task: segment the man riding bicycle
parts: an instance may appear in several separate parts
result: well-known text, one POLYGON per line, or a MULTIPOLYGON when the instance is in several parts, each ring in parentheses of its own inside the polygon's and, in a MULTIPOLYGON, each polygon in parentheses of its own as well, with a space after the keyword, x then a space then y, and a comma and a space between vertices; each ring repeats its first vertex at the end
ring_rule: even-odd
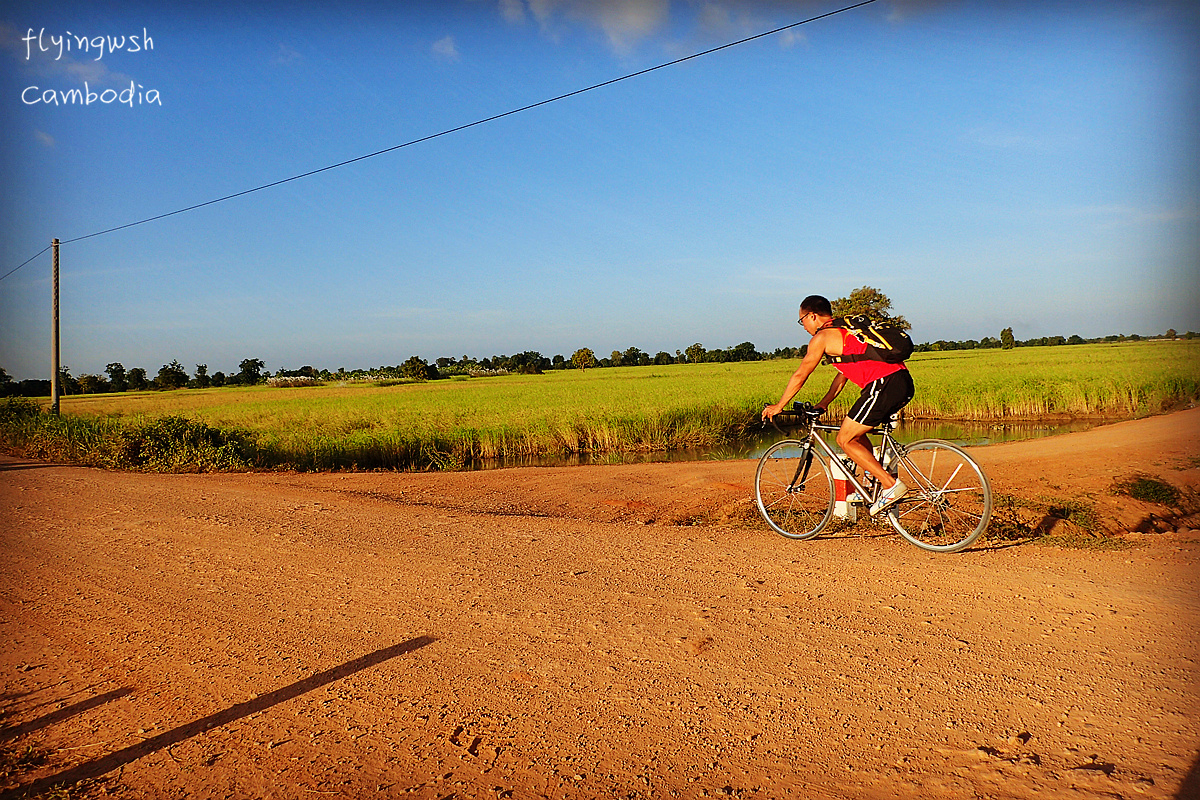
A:
MULTIPOLYGON (((861 468, 879 481, 882 490, 868 512, 874 516, 904 497, 908 487, 887 472, 874 455, 871 443, 866 434, 874 427, 887 421, 914 397, 914 386, 911 375, 903 363, 895 364, 872 360, 832 361, 838 372, 825 396, 815 405, 824 412, 850 380, 863 390, 843 421, 836 438, 838 446, 861 468)), ((823 296, 813 295, 804 299, 799 310, 799 322, 812 338, 802 362, 789 381, 779 402, 764 408, 761 419, 768 420, 780 413, 825 358, 856 355, 866 352, 867 346, 846 329, 833 326, 834 319, 830 301, 823 296)))

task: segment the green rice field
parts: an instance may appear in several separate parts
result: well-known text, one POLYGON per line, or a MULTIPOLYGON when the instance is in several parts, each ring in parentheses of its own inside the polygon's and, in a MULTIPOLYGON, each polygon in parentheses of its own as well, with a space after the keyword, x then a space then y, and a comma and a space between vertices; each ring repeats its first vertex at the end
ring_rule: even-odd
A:
MULTIPOLYGON (((96 440, 167 417, 181 417, 252 443, 248 466, 312 470, 370 468, 460 469, 480 460, 550 454, 664 451, 718 446, 741 437, 765 403, 775 401, 799 361, 765 361, 736 363, 631 367, 455 379, 387 386, 354 384, 293 388, 250 387, 63 397, 62 414, 96 429, 88 436, 96 440)), ((909 362, 918 390, 907 411, 909 418, 995 421, 1076 418, 1125 418, 1158 413, 1194 402, 1200 395, 1200 342, 1178 340, 1129 343, 918 353, 909 362)), ((819 400, 834 374, 832 367, 821 366, 797 399, 819 400)), ((11 423, 1 429, 9 451, 26 451, 29 434, 11 423)), ((848 408, 858 391, 849 385, 833 408, 834 415, 848 408)))

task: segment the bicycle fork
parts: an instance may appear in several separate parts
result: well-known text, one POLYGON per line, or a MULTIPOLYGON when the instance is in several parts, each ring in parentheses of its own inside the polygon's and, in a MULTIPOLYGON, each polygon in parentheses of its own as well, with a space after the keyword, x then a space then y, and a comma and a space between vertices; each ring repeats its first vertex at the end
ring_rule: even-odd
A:
POLYGON ((796 471, 786 490, 787 494, 795 494, 803 491, 806 483, 813 456, 813 450, 811 442, 804 447, 804 454, 797 465, 796 471))

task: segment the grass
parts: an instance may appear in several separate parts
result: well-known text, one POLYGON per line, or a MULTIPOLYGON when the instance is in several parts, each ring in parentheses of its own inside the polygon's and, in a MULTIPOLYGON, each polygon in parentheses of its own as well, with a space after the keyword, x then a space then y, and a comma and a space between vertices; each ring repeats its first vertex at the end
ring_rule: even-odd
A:
POLYGON ((1136 474, 1115 483, 1112 489, 1113 493, 1130 497, 1137 500, 1166 506, 1180 507, 1181 493, 1176 487, 1155 476, 1136 474))
MULTIPOLYGON (((774 401, 799 361, 733 363, 617 368, 487 377, 380 386, 353 384, 287 388, 253 387, 63 397, 61 417, 0 412, 0 442, 13 453, 102 465, 166 471, 289 467, 304 470, 361 469, 460 469, 482 459, 577 453, 621 453, 719 447, 741 437, 765 403, 774 401)), ((1057 417, 1127 417, 1156 413, 1200 399, 1200 342, 1174 341, 921 353, 909 361, 919 392, 908 410, 909 417, 972 420, 1024 420, 1057 417)), ((817 400, 828 386, 834 370, 823 365, 797 399, 817 400)), ((858 393, 850 386, 831 411, 843 414, 858 393)))
POLYGON ((1105 535, 1094 503, 1087 499, 1046 497, 1033 501, 998 492, 993 498, 993 512, 986 535, 987 541, 1030 542, 1038 545, 1072 549, 1105 550, 1123 550, 1133 548, 1133 544, 1127 540, 1105 535), (1070 523, 1066 525, 1057 524, 1063 521, 1070 523))
POLYGON ((47 759, 47 752, 31 744, 27 744, 23 747, 10 745, 0 746, 0 780, 8 781, 18 777, 23 774, 44 764, 47 759))
POLYGON ((86 780, 71 786, 61 785, 52 787, 35 795, 23 794, 17 791, 18 782, 25 776, 48 763, 50 752, 38 745, 28 744, 23 745, 8 743, 0 746, 0 785, 11 784, 4 792, 5 796, 21 797, 27 800, 70 800, 86 795, 96 781, 86 780))
POLYGON ((258 449, 253 437, 243 432, 221 430, 200 422, 174 415, 122 424, 114 418, 45 414, 31 401, 9 398, 0 408, 0 426, 5 442, 24 456, 56 461, 67 461, 95 466, 163 472, 183 472, 249 469, 256 465, 258 449))
POLYGON ((1019 348, 1012 350, 985 350, 924 353, 910 362, 919 390, 909 409, 917 417, 984 420, 1015 419, 1043 419, 1053 417, 1132 417, 1161 412, 1196 400, 1200 395, 1200 341, 1172 341, 1019 348))
POLYGON ((538 376, 516 375, 388 386, 353 385, 275 389, 263 387, 63 398, 62 415, 136 426, 168 414, 189 418, 222 431, 241 431, 256 442, 258 466, 288 465, 300 469, 435 467, 455 469, 480 459, 552 453, 660 451, 715 446, 738 437, 755 418, 762 402, 745 379, 747 369, 761 364, 707 364, 560 372, 538 376))

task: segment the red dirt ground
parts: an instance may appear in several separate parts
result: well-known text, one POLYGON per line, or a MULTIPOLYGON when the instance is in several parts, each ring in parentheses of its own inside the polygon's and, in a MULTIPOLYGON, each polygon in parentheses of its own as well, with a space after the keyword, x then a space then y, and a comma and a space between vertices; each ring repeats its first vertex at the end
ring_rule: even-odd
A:
POLYGON ((799 543, 774 535, 752 514, 752 461, 524 469, 448 474, 391 473, 143 475, 0 458, 0 481, 3 798, 66 788, 51 797, 117 797, 735 798, 1179 798, 1200 796, 1199 574, 1196 490, 1200 485, 1200 408, 1054 438, 975 449, 998 493, 1014 498, 998 514, 994 535, 961 555, 928 555, 881 529, 799 543), (1047 509, 1083 500, 1122 549, 1070 549, 1013 537, 1025 530, 1099 541, 1047 509), (1182 512, 1114 496, 1113 483, 1136 473, 1156 474, 1186 493, 1182 512))

